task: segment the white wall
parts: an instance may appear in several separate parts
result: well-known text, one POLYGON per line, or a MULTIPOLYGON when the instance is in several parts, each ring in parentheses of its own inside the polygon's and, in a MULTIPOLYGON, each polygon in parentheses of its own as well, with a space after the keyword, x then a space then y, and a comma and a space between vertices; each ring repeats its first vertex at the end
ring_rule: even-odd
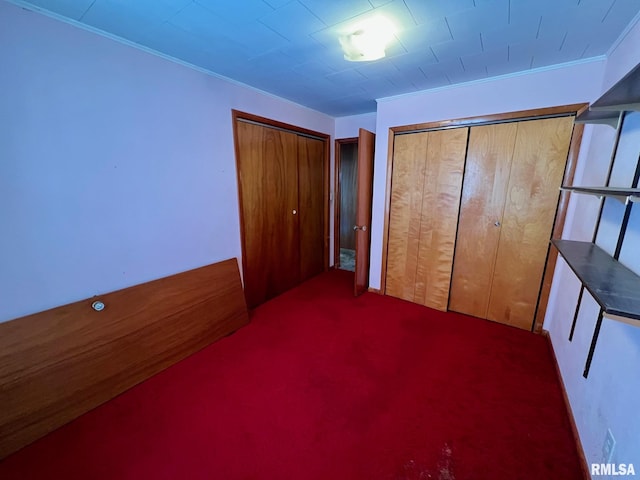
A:
POLYGON ((232 257, 241 256, 235 164, 232 135, 231 108, 238 109, 333 135, 334 118, 206 74, 0 0, 0 322, 13 318, 232 257))
POLYGON ((507 76, 490 80, 378 100, 374 180, 370 285, 374 288, 379 288, 381 280, 383 229, 384 221, 386 177, 388 149, 388 133, 390 127, 516 111, 586 102, 592 99, 599 92, 602 80, 604 59, 551 69, 542 69, 531 73, 514 76, 507 76))
MULTIPOLYGON (((636 474, 640 474, 640 416, 637 409, 637 400, 640 396, 640 321, 634 326, 607 319, 603 322, 588 378, 584 379, 582 375, 599 308, 587 291, 584 296, 572 343, 568 338, 580 285, 566 263, 560 259, 556 268, 544 329, 549 330, 588 463, 602 463, 602 449, 608 427, 617 441, 613 458, 614 463, 634 463, 636 474)), ((596 185, 604 183, 615 136, 614 130, 606 126, 592 126, 590 130, 591 140, 590 147, 579 163, 574 183, 578 185, 596 185)), ((640 151, 640 112, 635 112, 627 117, 622 133, 611 184, 615 186, 630 186, 640 151)), ((638 22, 610 54, 606 63, 603 83, 595 96, 589 100, 594 100, 640 62, 640 24, 638 22)), ((572 195, 563 237, 573 239, 590 241, 600 202, 595 197, 572 195)), ((633 209, 620 261, 640 275, 640 210, 636 204, 633 209)), ((607 200, 597 241, 605 250, 612 252, 617 238, 623 206, 614 200, 607 200)))
POLYGON ((353 138, 358 136, 360 127, 375 133, 376 123, 376 112, 364 114, 344 117, 339 117, 335 119, 335 139, 353 138))

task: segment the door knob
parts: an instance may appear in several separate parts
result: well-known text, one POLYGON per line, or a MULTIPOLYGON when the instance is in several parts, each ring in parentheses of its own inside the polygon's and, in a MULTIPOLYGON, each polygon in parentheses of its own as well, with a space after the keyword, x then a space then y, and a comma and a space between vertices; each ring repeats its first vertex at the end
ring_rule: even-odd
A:
POLYGON ((499 220, 497 221, 493 224, 497 227, 501 226, 501 224, 499 220))
POLYGON ((361 226, 355 225, 353 228, 354 231, 360 230, 364 231, 368 230, 367 229, 366 225, 361 226))
POLYGON ((296 215, 297 214, 297 210, 295 209, 293 209, 292 212, 293 215, 296 215))

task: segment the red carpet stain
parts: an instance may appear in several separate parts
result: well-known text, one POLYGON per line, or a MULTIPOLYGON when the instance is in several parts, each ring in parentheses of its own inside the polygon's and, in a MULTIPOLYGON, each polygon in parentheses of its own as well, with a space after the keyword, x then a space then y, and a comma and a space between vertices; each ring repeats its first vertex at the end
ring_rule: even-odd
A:
POLYGON ((425 467, 424 464, 411 460, 407 461, 402 467, 402 472, 397 478, 397 480, 456 480, 453 470, 452 463, 452 449, 446 442, 440 453, 435 471, 425 467))
POLYGON ((442 450, 441 455, 441 459, 439 463, 438 472, 438 480, 455 480, 455 478, 452 467, 452 451, 448 444, 445 444, 442 450))

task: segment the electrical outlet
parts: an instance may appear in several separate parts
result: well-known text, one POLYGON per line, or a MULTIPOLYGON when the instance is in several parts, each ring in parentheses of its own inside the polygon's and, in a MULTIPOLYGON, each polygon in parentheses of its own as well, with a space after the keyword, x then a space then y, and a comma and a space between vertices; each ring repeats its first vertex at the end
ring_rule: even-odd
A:
POLYGON ((616 443, 615 439, 610 429, 608 429, 602 449, 603 461, 605 463, 611 463, 612 458, 616 443))

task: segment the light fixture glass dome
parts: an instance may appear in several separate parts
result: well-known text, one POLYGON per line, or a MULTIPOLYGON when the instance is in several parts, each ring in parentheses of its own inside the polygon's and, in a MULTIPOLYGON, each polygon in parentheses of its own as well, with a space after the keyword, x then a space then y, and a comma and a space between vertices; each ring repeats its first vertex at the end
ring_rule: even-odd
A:
POLYGON ((380 15, 360 21, 351 27, 350 32, 340 37, 340 41, 344 54, 344 58, 349 61, 370 61, 377 60, 385 56, 385 50, 388 44, 394 38, 395 28, 391 21, 380 15))

